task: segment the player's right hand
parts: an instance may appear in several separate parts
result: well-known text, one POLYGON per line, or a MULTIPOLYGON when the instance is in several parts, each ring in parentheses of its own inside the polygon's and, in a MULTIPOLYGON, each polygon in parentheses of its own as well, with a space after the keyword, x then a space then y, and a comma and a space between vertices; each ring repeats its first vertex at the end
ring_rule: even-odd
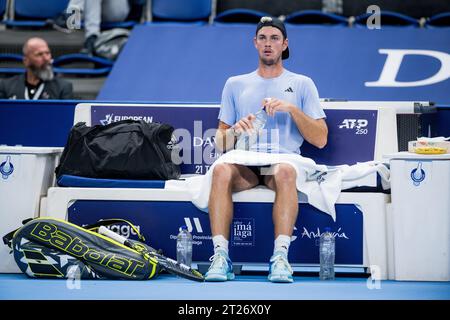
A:
POLYGON ((252 121, 256 118, 254 114, 250 114, 245 117, 242 118, 233 126, 236 133, 240 134, 244 132, 252 133, 253 129, 252 121))

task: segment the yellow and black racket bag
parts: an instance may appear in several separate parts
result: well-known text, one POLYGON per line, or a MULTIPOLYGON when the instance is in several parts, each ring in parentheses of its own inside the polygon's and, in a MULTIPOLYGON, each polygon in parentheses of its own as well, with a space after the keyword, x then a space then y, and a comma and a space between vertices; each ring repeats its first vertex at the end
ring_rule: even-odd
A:
MULTIPOLYGON (((41 278, 94 279, 111 279, 142 280, 151 279, 158 275, 161 269, 157 259, 153 258, 97 232, 99 227, 120 223, 129 223, 142 241, 143 239, 136 227, 127 221, 119 219, 102 220, 95 224, 83 227, 62 220, 50 218, 38 218, 24 221, 24 225, 20 228, 3 237, 3 242, 11 248, 16 262, 21 270, 30 277, 41 278)), ((145 246, 148 251, 156 251, 142 242, 139 242, 141 246, 145 246)))

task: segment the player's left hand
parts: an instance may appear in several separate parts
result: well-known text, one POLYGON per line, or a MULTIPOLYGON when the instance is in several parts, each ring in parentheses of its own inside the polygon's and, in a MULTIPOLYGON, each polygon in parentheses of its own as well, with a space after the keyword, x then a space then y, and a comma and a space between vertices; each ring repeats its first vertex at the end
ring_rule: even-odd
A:
POLYGON ((263 104, 263 105, 266 109, 267 114, 270 116, 274 116, 276 112, 291 112, 293 107, 294 108, 296 107, 291 103, 290 102, 274 98, 270 98, 272 99, 264 99, 263 104))

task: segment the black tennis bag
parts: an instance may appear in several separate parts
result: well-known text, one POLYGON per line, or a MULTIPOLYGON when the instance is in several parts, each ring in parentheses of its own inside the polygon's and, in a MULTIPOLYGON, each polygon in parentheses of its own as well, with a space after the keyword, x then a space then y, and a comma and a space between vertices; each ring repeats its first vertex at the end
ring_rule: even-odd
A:
POLYGON ((105 226, 117 223, 129 223, 141 240, 143 238, 137 228, 126 220, 116 219, 102 220, 97 223, 83 228, 68 222, 52 218, 37 218, 27 222, 20 228, 3 237, 3 242, 13 250, 14 258, 21 271, 31 277, 38 278, 94 279, 110 279, 143 280, 156 277, 162 269, 157 257, 159 253, 154 249, 139 241, 127 240, 135 244, 139 244, 140 251, 137 246, 129 247, 97 232, 100 226, 105 226))
POLYGON ((84 122, 77 123, 71 130, 59 164, 55 171, 57 178, 63 175, 72 175, 93 178, 118 179, 162 180, 177 179, 180 175, 180 167, 172 161, 171 153, 176 151, 177 138, 173 135, 174 128, 170 124, 148 123, 144 121, 124 120, 105 125, 86 126, 84 122))

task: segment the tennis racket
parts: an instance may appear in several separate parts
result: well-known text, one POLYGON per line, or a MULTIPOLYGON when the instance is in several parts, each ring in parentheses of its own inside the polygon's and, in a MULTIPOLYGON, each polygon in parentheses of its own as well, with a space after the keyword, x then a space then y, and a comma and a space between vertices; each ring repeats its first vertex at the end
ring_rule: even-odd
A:
POLYGON ((157 261, 164 269, 170 273, 180 276, 187 279, 196 281, 203 282, 204 278, 202 274, 196 270, 186 265, 179 263, 175 260, 169 258, 159 253, 153 248, 140 242, 136 241, 130 240, 118 234, 103 226, 100 226, 98 230, 99 233, 108 237, 118 242, 123 244, 128 247, 133 249, 140 253, 144 258, 148 260, 153 259, 157 261))

